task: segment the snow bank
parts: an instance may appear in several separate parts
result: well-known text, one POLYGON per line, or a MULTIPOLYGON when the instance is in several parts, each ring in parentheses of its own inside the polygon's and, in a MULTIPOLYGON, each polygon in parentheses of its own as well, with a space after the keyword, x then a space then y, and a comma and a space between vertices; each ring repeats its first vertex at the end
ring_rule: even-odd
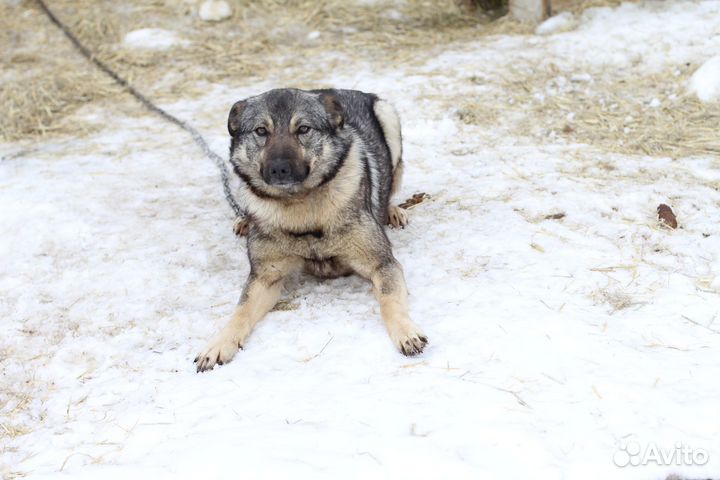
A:
POLYGON ((157 28, 143 28, 128 32, 125 36, 123 42, 126 47, 134 48, 156 50, 163 50, 168 49, 174 46, 185 44, 187 42, 178 38, 174 32, 168 30, 157 28))
POLYGON ((577 21, 574 15, 570 12, 563 12, 544 21, 544 22, 537 26, 535 33, 539 35, 549 35, 574 29, 577 25, 577 21))
POLYGON ((705 62, 692 76, 689 82, 689 91, 695 94, 702 101, 708 103, 720 100, 720 55, 716 55, 705 62))

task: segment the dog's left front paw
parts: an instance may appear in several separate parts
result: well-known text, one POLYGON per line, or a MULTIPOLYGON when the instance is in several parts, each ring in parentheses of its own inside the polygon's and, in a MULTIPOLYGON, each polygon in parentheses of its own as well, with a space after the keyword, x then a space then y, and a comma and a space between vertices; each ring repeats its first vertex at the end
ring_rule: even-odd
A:
POLYGON ((220 335, 208 345, 204 351, 193 360, 197 365, 196 370, 198 373, 210 370, 216 365, 223 365, 231 360, 242 346, 240 343, 232 338, 220 335))
POLYGON ((414 356, 422 353, 428 342, 428 337, 417 327, 411 326, 408 328, 402 329, 391 334, 391 337, 398 347, 398 348, 405 356, 414 356))
POLYGON ((400 343, 400 349, 403 354, 407 356, 414 356, 422 353, 424 349, 428 342, 428 338, 423 335, 416 335, 408 337, 400 343))

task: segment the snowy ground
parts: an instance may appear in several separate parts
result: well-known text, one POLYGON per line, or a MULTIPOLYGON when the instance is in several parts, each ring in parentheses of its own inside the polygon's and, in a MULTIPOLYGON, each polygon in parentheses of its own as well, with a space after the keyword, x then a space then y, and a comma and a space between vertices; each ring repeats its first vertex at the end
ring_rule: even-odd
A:
MULTIPOLYGON (((389 233, 411 289, 411 315, 431 339, 425 354, 409 360, 395 351, 384 330, 369 285, 355 277, 323 282, 300 276, 287 285, 288 310, 273 312, 261 323, 235 362, 198 376, 191 360, 230 315, 248 270, 243 243, 234 237, 215 168, 180 131, 152 116, 131 119, 110 111, 100 114, 109 127, 90 139, 0 145, 0 363, 2 367, 0 473, 6 478, 339 478, 609 478, 662 479, 673 472, 692 478, 720 477, 720 320, 720 160, 713 156, 673 159, 608 154, 590 146, 532 142, 503 125, 491 131, 463 124, 438 98, 445 92, 471 88, 464 79, 475 70, 499 71, 519 58, 535 56, 651 72, 686 61, 701 62, 720 48, 720 3, 710 1, 649 4, 587 11, 576 30, 549 36, 493 37, 454 49, 405 75, 402 65, 386 71, 336 71, 327 82, 381 93, 395 102, 404 120, 406 173, 402 198, 423 190, 434 198, 412 210, 409 228, 389 233), (627 444, 673 451, 678 443, 708 455, 706 465, 615 466, 627 444), (672 204, 682 228, 672 231, 657 225, 655 209, 660 202, 672 204)), ((270 81, 238 91, 219 86, 197 101, 168 105, 169 110, 199 126, 219 153, 226 151, 225 115, 232 101, 275 85, 270 81)))

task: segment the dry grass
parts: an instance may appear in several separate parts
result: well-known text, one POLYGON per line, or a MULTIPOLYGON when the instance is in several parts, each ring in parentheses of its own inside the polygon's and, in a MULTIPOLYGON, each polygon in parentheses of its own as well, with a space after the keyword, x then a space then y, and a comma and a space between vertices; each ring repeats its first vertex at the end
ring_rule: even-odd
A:
POLYGON ((3 106, 3 114, 0 118, 0 139, 14 140, 73 129, 84 131, 90 130, 91 126, 70 119, 70 115, 84 104, 120 92, 113 82, 95 70, 87 68, 86 62, 71 50, 60 33, 52 28, 39 11, 22 4, 17 8, 3 2, 0 6, 0 43, 4 48, 0 49, 0 102, 3 106))
POLYGON ((174 1, 159 1, 148 4, 137 2, 125 3, 123 7, 109 7, 105 4, 89 6, 75 0, 57 0, 54 4, 83 41, 94 47, 100 57, 126 76, 154 83, 171 71, 183 71, 182 77, 169 82, 159 94, 168 93, 172 88, 202 81, 245 84, 254 79, 274 78, 297 81, 298 75, 309 84, 326 70, 318 68, 318 58, 330 49, 338 55, 337 63, 351 61, 384 64, 410 60, 421 54, 420 50, 436 49, 450 42, 474 38, 484 31, 480 27, 490 21, 487 17, 465 15, 448 0, 413 0, 395 8, 378 5, 360 5, 339 0, 314 1, 286 0, 233 1, 234 15, 229 21, 208 24, 199 19, 192 4, 174 1), (188 42, 169 51, 154 52, 123 48, 121 41, 125 34, 133 29, 149 27, 167 28, 168 24, 188 42), (82 11, 83 21, 73 21, 72 11, 82 11))
MULTIPOLYGON (((300 86, 316 86, 318 79, 335 66, 352 61, 369 62, 385 66, 417 57, 420 49, 435 49, 448 42, 471 38, 479 34, 478 26, 483 20, 465 15, 453 6, 451 0, 413 1, 393 11, 377 5, 355 5, 340 1, 234 1, 234 15, 228 22, 205 23, 196 16, 196 4, 176 0, 141 2, 85 2, 81 0, 49 0, 49 6, 97 56, 143 91, 161 101, 200 94, 203 84, 216 82, 228 85, 245 85, 261 79, 300 86), (168 50, 146 50, 124 47, 122 40, 130 30, 155 27, 173 29, 184 41, 168 50), (319 64, 318 55, 327 51, 329 46, 337 52, 336 59, 319 64), (318 38, 308 35, 318 31, 318 38)), ((55 132, 71 132, 75 135, 91 128, 76 119, 64 121, 82 105, 120 93, 119 89, 77 54, 66 39, 44 16, 33 1, 25 0, 14 6, 9 2, 0 4, 0 43, 11 47, 0 52, 0 100, 6 108, 0 123, 0 139, 15 140, 55 132)))
POLYGON ((684 65, 650 76, 637 74, 631 71, 591 71, 597 67, 574 65, 566 70, 552 63, 546 66, 528 65, 509 67, 501 77, 487 79, 471 77, 469 83, 491 83, 503 92, 502 98, 489 94, 457 97, 449 100, 458 102, 457 116, 463 123, 488 128, 500 124, 512 124, 515 131, 525 132, 538 142, 562 138, 571 143, 584 143, 609 151, 634 154, 661 155, 676 157, 707 154, 720 154, 720 138, 717 134, 717 127, 720 123, 720 105, 704 104, 685 92, 684 88, 693 69, 691 65, 684 65), (588 75, 576 75, 578 71, 592 72, 588 75))
POLYGON ((622 289, 600 288, 591 293, 591 298, 598 304, 606 303, 613 309, 613 313, 620 310, 627 308, 635 304, 635 303, 632 297, 621 290, 622 289))
POLYGON ((93 125, 72 119, 69 115, 82 105, 114 93, 119 93, 119 89, 111 82, 97 73, 81 74, 71 70, 60 75, 44 76, 31 80, 33 85, 29 89, 26 80, 7 82, 0 89, 0 104, 5 106, 4 114, 0 119, 0 137, 9 140, 15 140, 30 136, 71 130, 81 135, 96 129, 93 125), (92 90, 86 87, 92 85, 92 90))
MULTIPOLYGON (((456 7, 454 0, 409 0, 399 5, 359 4, 337 0, 314 1, 304 0, 237 0, 233 2, 234 14, 230 20, 218 23, 205 23, 196 16, 197 2, 177 0, 110 2, 86 2, 82 0, 49 0, 49 6, 97 56, 142 90, 160 101, 201 94, 203 84, 245 85, 262 79, 299 87, 317 86, 331 69, 351 63, 366 64, 375 69, 387 69, 398 63, 419 63, 431 58, 450 44, 472 41, 483 35, 529 33, 533 28, 504 17, 495 21, 481 13, 468 14, 456 7), (167 50, 155 51, 124 47, 122 41, 128 31, 150 27, 169 28, 178 33, 184 42, 167 50), (335 52, 334 59, 326 60, 328 47, 335 52)), ((71 133, 76 136, 93 127, 71 116, 81 105, 118 95, 120 90, 83 60, 31 0, 25 0, 12 7, 13 2, 0 3, 0 43, 11 47, 0 52, 0 98, 9 113, 0 118, 0 139, 15 140, 50 133, 71 133)), ((618 0, 559 0, 558 8, 579 11, 589 6, 618 4, 618 0)))
POLYGON ((617 7, 628 0, 552 0, 552 7, 553 13, 565 11, 569 11, 577 15, 590 8, 601 7, 617 7))
MULTIPOLYGON (((4 440, 11 439, 27 434, 30 430, 27 425, 22 425, 23 414, 29 407, 32 397, 30 391, 22 392, 14 391, 8 389, 0 395, 0 412, 3 412, 0 423, 0 444, 4 440)), ((0 454, 2 450, 0 447, 0 454)))

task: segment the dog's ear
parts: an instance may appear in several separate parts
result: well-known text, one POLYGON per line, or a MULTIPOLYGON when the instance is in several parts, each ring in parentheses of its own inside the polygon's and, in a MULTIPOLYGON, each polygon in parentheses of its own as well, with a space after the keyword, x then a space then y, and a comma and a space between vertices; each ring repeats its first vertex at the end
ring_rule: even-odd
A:
POLYGON ((324 93, 320 95, 320 100, 331 119, 331 123, 336 128, 341 130, 344 126, 344 111, 336 96, 330 93, 324 93))
POLYGON ((246 101, 242 100, 235 103, 232 107, 229 114, 228 119, 228 131, 231 136, 234 137, 238 130, 240 117, 246 105, 246 101))

